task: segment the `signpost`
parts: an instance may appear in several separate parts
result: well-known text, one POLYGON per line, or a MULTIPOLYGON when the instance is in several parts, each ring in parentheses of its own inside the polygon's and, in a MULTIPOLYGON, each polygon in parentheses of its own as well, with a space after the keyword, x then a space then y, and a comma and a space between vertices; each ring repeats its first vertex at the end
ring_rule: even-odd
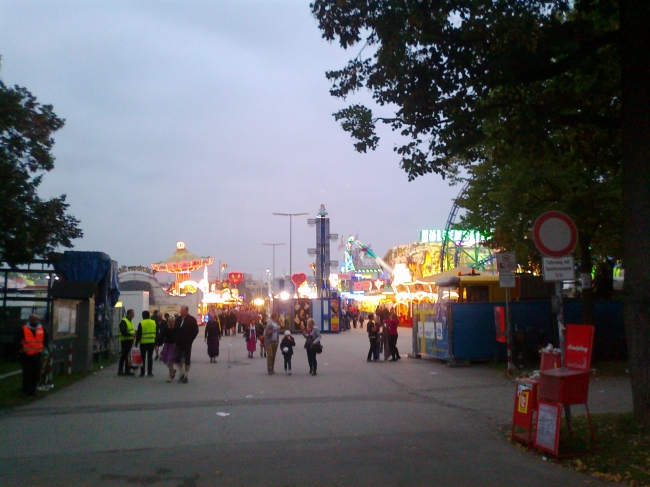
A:
POLYGON ((506 300, 505 315, 506 325, 507 347, 507 354, 508 374, 512 375, 512 347, 513 339, 512 328, 510 320, 510 311, 509 306, 510 294, 509 289, 516 287, 516 277, 514 273, 517 268, 516 255, 514 252, 501 252, 497 254, 497 267, 499 274, 499 285, 506 289, 506 300))
POLYGON ((543 268, 544 280, 555 282, 555 289, 558 306, 557 315, 559 342, 561 353, 561 366, 565 366, 564 347, 564 328, 562 302, 562 281, 574 279, 573 264, 573 258, 569 256, 575 247, 578 234, 576 226, 569 216, 563 213, 555 211, 549 211, 539 216, 533 224, 533 239, 536 246, 544 256, 543 261, 543 268))

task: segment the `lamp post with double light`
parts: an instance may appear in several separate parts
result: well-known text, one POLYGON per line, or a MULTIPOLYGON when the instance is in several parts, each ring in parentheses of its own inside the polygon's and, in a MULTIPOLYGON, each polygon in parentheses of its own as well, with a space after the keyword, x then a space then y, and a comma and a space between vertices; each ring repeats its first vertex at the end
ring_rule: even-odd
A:
POLYGON ((291 276, 293 275, 292 270, 292 218, 295 216, 306 216, 310 213, 272 213, 273 215, 278 216, 288 216, 290 220, 290 270, 289 274, 290 276, 290 282, 291 280, 291 276))

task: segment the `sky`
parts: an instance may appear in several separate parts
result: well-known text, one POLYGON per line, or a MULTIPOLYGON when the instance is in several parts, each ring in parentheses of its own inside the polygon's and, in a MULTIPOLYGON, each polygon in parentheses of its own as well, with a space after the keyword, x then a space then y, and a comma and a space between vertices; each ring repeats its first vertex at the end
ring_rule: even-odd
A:
MULTIPOLYGON (((417 241, 421 229, 443 229, 459 188, 432 174, 409 182, 393 149, 399 136, 381 128, 379 149, 363 155, 355 152, 352 140, 331 114, 353 102, 372 103, 367 92, 345 101, 331 97, 325 71, 342 68, 360 49, 345 50, 323 39, 306 1, 280 0, 142 1, 56 1, 0 0, 0 78, 8 85, 22 85, 67 122, 54 136, 55 169, 45 176, 39 192, 43 199, 66 194, 70 213, 81 221, 84 237, 74 241, 74 250, 105 252, 121 265, 149 265, 169 258, 180 240, 195 254, 215 257, 209 277, 217 276, 219 262, 227 263, 227 271, 241 271, 258 277, 273 266, 273 248, 262 243, 286 243, 275 247, 275 276, 289 272, 289 244, 292 240, 292 271, 310 273, 307 249, 316 247, 316 230, 306 224, 324 204, 330 216, 330 232, 345 236, 354 235, 381 257, 393 246, 417 241), (294 217, 291 232, 289 218, 271 215, 275 213, 309 213, 309 217, 294 217)), ((343 252, 333 243, 331 260, 343 261, 343 252)))

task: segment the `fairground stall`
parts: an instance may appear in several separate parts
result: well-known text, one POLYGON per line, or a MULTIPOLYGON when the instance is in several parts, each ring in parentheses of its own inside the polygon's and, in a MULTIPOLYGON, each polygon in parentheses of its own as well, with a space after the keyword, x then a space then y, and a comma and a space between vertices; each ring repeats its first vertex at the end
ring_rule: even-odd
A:
MULTIPOLYGON (((473 271, 468 274, 452 276, 432 276, 438 296, 434 303, 421 303, 413 306, 414 325, 413 332, 413 354, 417 356, 428 356, 446 360, 453 364, 467 364, 471 361, 490 360, 505 357, 506 348, 501 310, 505 304, 505 289, 500 287, 498 276, 481 274, 473 271)), ((537 286, 528 282, 542 282, 540 277, 529 275, 517 275, 515 288, 510 289, 510 313, 515 332, 521 337, 523 348, 534 350, 555 340, 556 327, 548 298, 550 290, 543 285, 537 286)))

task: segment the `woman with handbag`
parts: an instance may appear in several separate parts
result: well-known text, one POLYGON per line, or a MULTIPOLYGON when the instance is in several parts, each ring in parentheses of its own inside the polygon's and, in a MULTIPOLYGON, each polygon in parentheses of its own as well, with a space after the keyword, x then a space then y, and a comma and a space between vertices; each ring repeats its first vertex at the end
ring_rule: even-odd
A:
POLYGON ((313 318, 309 318, 307 321, 307 329, 302 333, 306 340, 304 348, 306 349, 308 361, 310 369, 310 375, 315 376, 317 375, 317 362, 316 355, 322 351, 321 338, 321 334, 319 328, 317 327, 313 318))

